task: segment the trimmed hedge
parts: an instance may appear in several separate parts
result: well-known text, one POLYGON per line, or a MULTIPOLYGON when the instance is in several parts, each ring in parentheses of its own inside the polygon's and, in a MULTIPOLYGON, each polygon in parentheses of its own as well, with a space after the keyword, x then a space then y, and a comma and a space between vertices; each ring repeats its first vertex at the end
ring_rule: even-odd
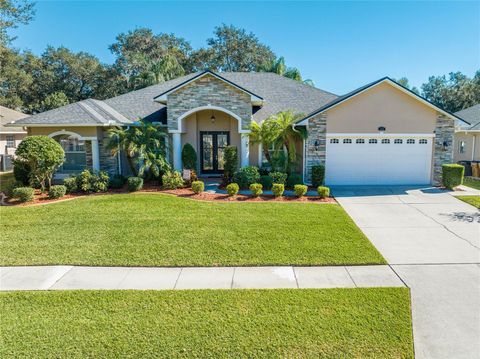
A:
POLYGON ((284 184, 286 183, 287 178, 287 174, 282 172, 272 172, 269 174, 273 181, 273 183, 284 184))
POLYGON ((323 185, 325 176, 325 166, 323 165, 316 165, 312 167, 312 184, 315 188, 316 187, 323 185))
POLYGON ((442 164, 442 181, 444 186, 448 189, 452 189, 462 184, 465 170, 464 166, 457 164, 442 164))
POLYGON ((141 190, 143 187, 143 178, 137 177, 130 177, 127 179, 127 183, 128 191, 132 192, 141 190))
POLYGON ((229 183, 226 188, 227 192, 230 197, 237 195, 239 191, 239 185, 236 183, 229 183))
POLYGON ((299 198, 304 196, 307 192, 308 191, 308 187, 305 185, 298 184, 294 186, 294 192, 296 196, 297 197, 299 198))
POLYGON ((61 198, 64 196, 65 196, 67 190, 66 186, 62 185, 54 185, 50 187, 48 193, 48 197, 51 199, 56 199, 61 198))
POLYGON ((292 189, 296 186, 294 185, 303 185, 303 183, 302 176, 298 174, 292 174, 288 177, 287 182, 287 188, 292 189))
POLYGON ((272 187, 272 191, 274 196, 276 197, 280 197, 283 195, 285 188, 284 184, 278 183, 274 183, 272 187))
POLYGON ((253 166, 246 166, 237 171, 234 176, 234 182, 238 183, 238 184, 242 189, 247 188, 249 188, 250 185, 254 183, 258 183, 260 179, 259 169, 257 167, 253 166))
POLYGON ((114 175, 109 181, 109 188, 116 189, 122 189, 125 184, 126 180, 124 176, 117 174, 118 175, 114 175))
POLYGON ((204 182, 200 181, 193 181, 191 186, 192 190, 195 194, 198 194, 204 191, 204 182))
POLYGON ((272 188, 273 181, 272 177, 271 177, 267 175, 262 175, 259 182, 262 184, 263 188, 267 189, 268 190, 272 188))
POLYGON ((326 198, 330 196, 330 188, 328 187, 322 186, 318 186, 317 188, 317 192, 320 198, 326 198))
POLYGON ((78 191, 78 187, 77 178, 73 177, 68 177, 70 178, 66 178, 63 180, 63 184, 66 188, 66 192, 69 193, 74 193, 78 191))
POLYGON ((196 170, 197 162, 197 154, 194 148, 190 143, 186 143, 183 147, 181 155, 184 168, 192 170, 196 170))
POLYGON ((259 197, 263 192, 263 188, 262 184, 258 183, 254 183, 250 185, 249 188, 252 193, 253 197, 259 197))
POLYGON ((12 192, 12 197, 15 198, 19 199, 20 202, 26 202, 33 201, 34 197, 34 189, 30 187, 17 187, 19 188, 15 188, 12 192))

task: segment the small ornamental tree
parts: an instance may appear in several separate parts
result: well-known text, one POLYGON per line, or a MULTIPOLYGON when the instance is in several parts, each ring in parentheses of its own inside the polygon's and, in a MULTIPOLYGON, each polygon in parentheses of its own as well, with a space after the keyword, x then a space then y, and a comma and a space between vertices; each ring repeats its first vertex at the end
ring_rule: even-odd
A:
POLYGON ((52 176, 55 172, 64 162, 64 151, 58 142, 51 138, 46 136, 28 136, 19 145, 16 151, 16 161, 22 162, 24 164, 29 167, 29 182, 32 187, 38 182, 43 193, 46 188, 50 188, 52 176))
POLYGON ((234 173, 237 171, 238 163, 238 156, 237 147, 233 146, 226 146, 224 152, 224 184, 227 185, 233 182, 234 173))
POLYGON ((187 143, 183 146, 182 153, 182 160, 183 166, 185 169, 196 170, 197 164, 197 154, 194 148, 191 144, 187 143))

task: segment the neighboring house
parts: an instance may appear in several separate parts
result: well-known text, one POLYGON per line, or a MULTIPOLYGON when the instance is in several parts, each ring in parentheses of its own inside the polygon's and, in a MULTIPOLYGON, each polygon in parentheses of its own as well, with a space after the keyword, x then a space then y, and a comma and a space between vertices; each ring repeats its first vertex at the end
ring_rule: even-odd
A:
POLYGON ((240 165, 260 165, 262 161, 260 146, 249 144, 248 136, 251 121, 260 122, 279 112, 291 109, 305 115, 294 127, 306 127, 309 137, 296 145, 300 157, 298 170, 309 184, 313 165, 326 164, 326 183, 330 185, 371 184, 427 184, 439 181, 442 163, 452 162, 454 122, 458 117, 439 108, 388 78, 379 80, 341 97, 272 73, 204 72, 192 74, 102 101, 90 99, 39 114, 17 121, 17 126, 26 126, 30 135, 44 134, 58 140, 65 149, 67 160, 61 172, 77 171, 85 167, 105 170, 112 174, 122 171, 122 161, 112 157, 106 147, 107 130, 115 126, 133 126, 138 118, 163 124, 168 132, 171 151, 170 161, 175 169, 182 169, 181 152, 184 143, 190 143, 198 151, 200 176, 221 174, 223 150, 226 145, 234 145, 239 149, 240 165))
POLYGON ((7 124, 29 116, 25 114, 2 106, 0 106, 0 171, 10 170, 12 167, 12 158, 19 144, 26 135, 28 133, 23 128, 15 127, 6 127, 7 124))
POLYGON ((456 124, 455 137, 454 162, 465 161, 480 161, 480 104, 478 104, 455 113, 455 115, 470 123, 469 125, 459 120, 456 124))

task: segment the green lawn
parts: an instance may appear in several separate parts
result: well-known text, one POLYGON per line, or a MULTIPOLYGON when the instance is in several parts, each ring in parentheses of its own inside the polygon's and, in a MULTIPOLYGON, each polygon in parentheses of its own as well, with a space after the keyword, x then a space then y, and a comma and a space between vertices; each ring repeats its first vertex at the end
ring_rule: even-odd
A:
POLYGON ((0 343, 0 358, 22 357, 39 358, 117 358, 121 357, 144 358, 320 358, 413 358, 409 292, 407 288, 289 290, 143 291, 84 291, 16 292, 0 294, 0 343))
POLYGON ((476 207, 480 209, 480 196, 476 196, 472 195, 473 196, 456 196, 456 198, 457 198, 476 207))
POLYGON ((13 173, 14 172, 0 172, 0 192, 4 191, 8 188, 10 184, 14 182, 15 180, 13 173))
POLYGON ((464 185, 475 189, 480 190, 480 181, 478 180, 472 179, 474 178, 465 177, 463 183, 464 185))
POLYGON ((93 196, 48 205, 24 207, 0 207, 1 224, 0 265, 66 264, 91 265, 194 266, 312 264, 310 265, 385 263, 384 259, 338 204, 294 203, 233 203, 203 202, 160 194, 126 194, 93 196))

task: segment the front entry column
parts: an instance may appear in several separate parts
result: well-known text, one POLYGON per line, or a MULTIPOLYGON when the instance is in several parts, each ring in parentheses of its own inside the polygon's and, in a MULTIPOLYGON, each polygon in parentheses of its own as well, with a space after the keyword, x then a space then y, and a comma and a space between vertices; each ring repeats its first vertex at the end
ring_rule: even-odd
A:
POLYGON ((241 167, 244 167, 249 165, 249 134, 241 134, 241 162, 240 160, 241 167))
POLYGON ((173 157, 173 166, 175 170, 180 171, 182 170, 182 163, 181 154, 182 150, 181 145, 181 133, 173 133, 172 136, 173 157))
POLYGON ((91 140, 92 160, 92 167, 94 171, 100 171, 100 163, 99 146, 98 139, 93 139, 91 140))

